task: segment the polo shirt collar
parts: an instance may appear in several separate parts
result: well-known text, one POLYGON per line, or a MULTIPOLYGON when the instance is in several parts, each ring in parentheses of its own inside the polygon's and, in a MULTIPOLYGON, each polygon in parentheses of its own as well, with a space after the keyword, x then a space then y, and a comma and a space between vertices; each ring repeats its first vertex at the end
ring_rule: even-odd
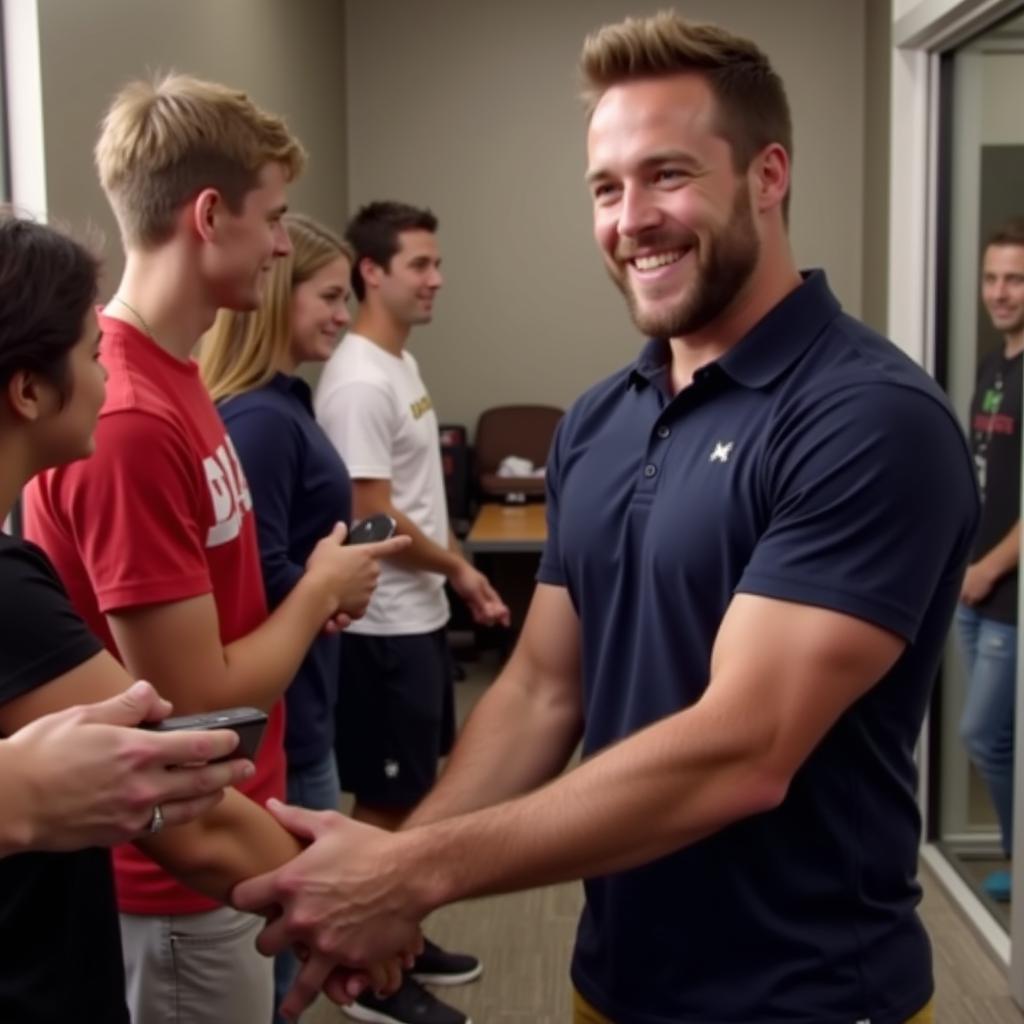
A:
POLYGON ((802 273, 803 282, 773 308, 731 349, 717 361, 721 369, 736 382, 748 388, 766 387, 784 373, 814 342, 825 327, 842 311, 839 302, 831 292, 823 270, 802 273))
MULTIPOLYGON (((841 311, 840 304, 831 291, 824 270, 802 272, 802 283, 772 309, 731 349, 713 364, 742 386, 756 388, 768 386, 791 366, 810 346, 825 328, 841 311)), ((648 341, 628 377, 628 385, 639 390, 649 384, 655 383, 668 372, 671 361, 671 350, 666 339, 656 338, 648 341)))
POLYGON ((657 384, 667 375, 671 362, 671 350, 667 340, 662 338, 652 338, 646 343, 628 376, 628 386, 639 391, 651 384, 657 384))
POLYGON ((268 382, 268 386, 279 393, 297 398, 309 412, 313 415, 312 394, 309 384, 303 379, 296 375, 288 375, 278 371, 268 382))

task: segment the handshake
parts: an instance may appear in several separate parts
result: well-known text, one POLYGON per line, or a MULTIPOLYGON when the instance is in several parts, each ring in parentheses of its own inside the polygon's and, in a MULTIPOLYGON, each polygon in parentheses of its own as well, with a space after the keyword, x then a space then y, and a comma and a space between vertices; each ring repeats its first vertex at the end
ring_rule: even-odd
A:
POLYGON ((438 904, 428 897, 429 879, 409 870, 411 852, 417 841, 417 830, 394 833, 363 824, 333 811, 311 811, 270 800, 266 807, 279 823, 308 845, 302 854, 276 870, 238 884, 230 901, 238 909, 264 915, 268 921, 257 942, 259 950, 270 957, 294 947, 303 965, 279 1012, 284 1016, 296 1019, 322 991, 334 1002, 347 1005, 368 988, 384 996, 399 989, 403 969, 410 968, 423 945, 419 922, 438 904))

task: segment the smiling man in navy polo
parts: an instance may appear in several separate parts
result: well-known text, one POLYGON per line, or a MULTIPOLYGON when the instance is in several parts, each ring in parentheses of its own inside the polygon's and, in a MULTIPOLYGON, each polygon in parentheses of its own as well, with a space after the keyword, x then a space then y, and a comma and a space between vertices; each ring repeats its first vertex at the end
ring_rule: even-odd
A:
POLYGON ((436 788, 397 837, 285 811, 281 820, 318 838, 291 866, 239 889, 249 907, 286 903, 286 912, 263 936, 270 946, 290 936, 356 961, 408 940, 419 918, 441 904, 474 895, 583 877, 587 896, 573 961, 577 1024, 899 1024, 932 1020, 929 942, 917 915, 916 861, 920 832, 913 753, 975 530, 978 508, 968 449, 940 389, 896 347, 841 311, 821 272, 797 273, 786 232, 792 130, 783 85, 754 43, 665 14, 606 28, 588 39, 582 60, 589 96, 588 169, 597 242, 641 332, 652 337, 634 364, 588 391, 564 417, 548 463, 549 536, 531 609, 513 658, 473 713, 436 788), (586 759, 557 779, 581 736, 586 759))

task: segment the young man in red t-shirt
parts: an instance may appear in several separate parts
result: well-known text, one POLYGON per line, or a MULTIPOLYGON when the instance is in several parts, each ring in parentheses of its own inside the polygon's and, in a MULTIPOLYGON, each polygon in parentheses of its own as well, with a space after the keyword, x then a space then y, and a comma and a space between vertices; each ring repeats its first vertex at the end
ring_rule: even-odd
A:
POLYGON ((207 897, 225 899, 233 883, 294 855, 300 846, 261 809, 267 797, 283 795, 283 692, 317 633, 363 613, 378 576, 377 558, 402 548, 403 539, 360 548, 341 548, 342 527, 321 542, 308 562, 306 575, 272 616, 267 615, 250 495, 236 455, 190 355, 219 308, 255 309, 270 265, 291 249, 280 219, 286 209, 286 186, 301 170, 305 154, 281 120, 260 110, 243 93, 181 75, 155 83, 135 82, 121 91, 107 113, 95 153, 100 180, 119 222, 127 258, 123 279, 100 318, 104 336, 100 355, 110 377, 93 458, 44 474, 26 491, 26 532, 49 552, 79 612, 135 677, 149 678, 182 714, 252 704, 271 714, 253 776, 242 788, 252 801, 231 799, 199 823, 168 834, 158 863, 129 846, 117 851, 116 864, 129 1003, 135 1024, 163 1024, 170 1012, 192 1024, 270 1021, 272 1010, 272 965, 253 948, 260 921, 207 897), (208 895, 182 885, 163 871, 164 864, 208 895))

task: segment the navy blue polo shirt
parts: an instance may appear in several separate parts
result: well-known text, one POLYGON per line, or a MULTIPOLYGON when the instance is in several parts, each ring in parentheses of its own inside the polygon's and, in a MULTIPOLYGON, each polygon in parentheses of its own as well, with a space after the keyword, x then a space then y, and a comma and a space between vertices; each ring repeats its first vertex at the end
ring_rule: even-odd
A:
MULTIPOLYGON (((262 388, 226 399, 218 408, 245 472, 254 505, 263 576, 271 610, 280 604, 303 574, 305 564, 315 545, 339 522, 351 522, 351 482, 345 465, 313 415, 310 387, 301 378, 278 373, 262 388)), ((304 766, 333 754, 334 720, 340 661, 338 636, 320 635, 314 642, 286 694, 286 752, 288 768, 304 766)))
POLYGON ((700 370, 691 385, 672 396, 667 342, 650 341, 637 362, 587 392, 562 420, 548 465, 549 537, 537 578, 567 588, 581 621, 586 755, 698 701, 707 684, 715 634, 734 593, 743 592, 833 609, 882 626, 906 639, 907 649, 890 672, 843 716, 798 772, 781 807, 732 825, 704 841, 638 869, 589 881, 572 968, 574 984, 591 1003, 619 1024, 903 1024, 933 993, 929 943, 915 910, 921 893, 915 879, 920 830, 913 753, 976 526, 978 506, 969 449, 938 385, 895 346, 842 312, 821 271, 812 273, 722 358, 700 370))

